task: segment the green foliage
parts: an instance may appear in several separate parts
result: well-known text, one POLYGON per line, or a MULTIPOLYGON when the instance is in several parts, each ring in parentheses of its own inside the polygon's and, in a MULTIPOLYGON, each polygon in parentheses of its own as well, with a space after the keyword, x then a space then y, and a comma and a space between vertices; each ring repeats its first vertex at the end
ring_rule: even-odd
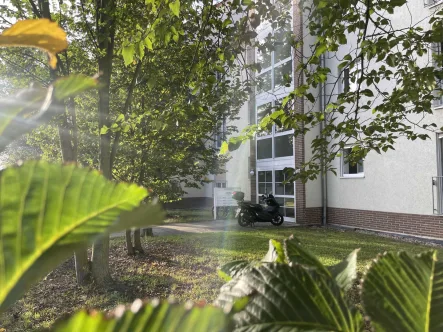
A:
MULTIPOLYGON (((220 269, 222 276, 228 280, 221 290, 215 305, 232 314, 225 317, 235 325, 235 331, 267 331, 271 330, 324 331, 365 331, 365 326, 361 311, 347 301, 345 293, 356 280, 356 250, 343 262, 331 267, 325 267, 293 237, 282 242, 271 240, 268 254, 261 262, 249 263, 245 261, 238 261, 226 264, 220 269)), ((402 252, 398 254, 386 254, 378 258, 368 270, 363 280, 363 310, 370 318, 377 331, 437 331, 441 329, 440 308, 442 304, 441 289, 442 264, 437 261, 435 252, 414 256, 402 252)), ((171 326, 181 319, 182 315, 158 318, 154 316, 156 311, 142 306, 141 301, 136 304, 135 314, 124 313, 120 309, 120 315, 104 323, 100 315, 95 319, 96 324, 110 324, 110 326, 127 326, 140 314, 139 310, 153 312, 149 324, 157 323, 164 328, 171 326)), ((91 319, 83 312, 60 324, 73 324, 81 321, 88 324, 91 319)), ((203 312, 195 313, 195 324, 204 318, 203 312)), ((211 326, 210 330, 220 330, 220 325, 211 326)), ((214 310, 208 306, 204 310, 214 310)), ((199 330, 200 326, 195 325, 195 329, 199 330)), ((150 329, 139 327, 143 331, 150 329)), ((169 307, 165 304, 167 313, 169 307)))
POLYGON ((377 331, 441 331, 443 327, 443 319, 441 313, 443 306, 443 263, 438 261, 436 252, 429 252, 415 257, 404 252, 397 253, 388 253, 376 259, 365 277, 362 297, 367 314, 371 317, 372 322, 377 331))
POLYGON ((79 312, 67 321, 58 323, 54 330, 61 332, 75 332, 80 330, 91 332, 97 332, 106 331, 111 332, 154 331, 199 331, 203 332, 210 331, 231 331, 231 322, 229 318, 221 309, 210 307, 185 306, 176 304, 170 304, 156 301, 151 304, 143 304, 141 300, 136 300, 127 310, 123 307, 116 309, 111 317, 100 314, 89 314, 86 312, 79 312))
MULTIPOLYGON (((111 183, 104 178, 96 171, 79 168, 74 165, 63 166, 44 162, 28 162, 20 167, 8 168, 0 173, 0 245, 0 311, 3 311, 24 293, 36 279, 49 272, 59 263, 71 255, 74 249, 86 244, 106 231, 124 230, 133 224, 116 220, 120 212, 133 209, 147 196, 147 191, 135 185, 111 183)), ((156 220, 162 217, 159 207, 152 206, 149 212, 151 219, 156 220)))

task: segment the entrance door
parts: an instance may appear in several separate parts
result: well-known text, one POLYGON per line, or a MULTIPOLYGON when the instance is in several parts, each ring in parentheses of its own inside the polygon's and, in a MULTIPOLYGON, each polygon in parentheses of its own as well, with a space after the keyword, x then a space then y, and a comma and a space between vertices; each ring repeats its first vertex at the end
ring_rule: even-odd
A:
POLYGON ((295 221, 295 184, 285 183, 285 175, 282 168, 272 168, 270 169, 266 169, 258 170, 257 175, 257 187, 258 199, 262 195, 272 193, 280 205, 280 212, 284 217, 285 221, 295 221))

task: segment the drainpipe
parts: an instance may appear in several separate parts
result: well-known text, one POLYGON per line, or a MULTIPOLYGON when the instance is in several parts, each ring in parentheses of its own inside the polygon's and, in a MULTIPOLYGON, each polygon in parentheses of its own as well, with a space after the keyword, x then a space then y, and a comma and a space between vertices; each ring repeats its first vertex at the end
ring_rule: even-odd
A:
MULTIPOLYGON (((322 226, 326 226, 327 222, 327 172, 325 171, 326 167, 325 162, 323 156, 320 161, 321 167, 321 185, 322 207, 322 226)), ((321 83, 319 86, 320 99, 319 100, 320 111, 325 115, 324 118, 320 123, 320 138, 324 138, 323 135, 323 130, 326 125, 325 114, 326 98, 326 83, 321 83)), ((325 67, 325 56, 326 55, 322 54, 320 60, 320 67, 325 67)))

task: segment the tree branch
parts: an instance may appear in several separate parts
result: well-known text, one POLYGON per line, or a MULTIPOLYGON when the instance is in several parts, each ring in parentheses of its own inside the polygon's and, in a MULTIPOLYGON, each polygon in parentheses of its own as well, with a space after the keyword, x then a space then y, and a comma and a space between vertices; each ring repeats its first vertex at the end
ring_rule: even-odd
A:
MULTIPOLYGON (((141 70, 142 64, 142 60, 140 60, 137 65, 128 90, 128 92, 124 107, 122 112, 125 116, 125 118, 128 111, 132 101, 132 97, 137 78, 141 70)), ((116 155, 121 136, 121 131, 117 132, 112 146, 111 155, 110 159, 111 169, 112 170, 116 155)))

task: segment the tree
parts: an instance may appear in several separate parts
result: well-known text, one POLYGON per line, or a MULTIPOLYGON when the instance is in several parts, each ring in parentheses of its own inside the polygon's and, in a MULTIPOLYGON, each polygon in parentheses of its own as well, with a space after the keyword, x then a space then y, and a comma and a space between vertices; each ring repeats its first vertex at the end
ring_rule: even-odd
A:
MULTIPOLYGON (((204 183, 207 172, 220 170, 224 159, 217 156, 218 152, 211 145, 215 129, 223 118, 234 117, 250 83, 243 84, 238 78, 240 65, 235 61, 244 50, 244 32, 247 27, 246 20, 240 25, 231 19, 231 7, 215 6, 210 0, 202 3, 171 1, 152 1, 147 4, 147 10, 137 1, 125 1, 123 6, 113 1, 83 1, 68 5, 45 1, 41 4, 54 9, 51 17, 66 28, 71 41, 71 48, 59 55, 58 72, 60 76, 77 71, 92 75, 98 68, 102 84, 97 94, 92 91, 66 104, 71 110, 75 104, 74 119, 69 109, 65 118, 55 119, 44 127, 37 129, 28 136, 27 143, 40 148, 45 159, 56 160, 68 160, 69 150, 80 163, 101 169, 106 177, 114 176, 124 178, 132 172, 144 185, 155 188, 155 193, 164 200, 175 199, 181 192, 180 181, 194 187, 204 183), (152 146, 142 157, 139 152, 125 148, 132 143, 140 149, 152 146), (158 156, 162 156, 161 162, 167 164, 161 175, 157 166, 149 165, 160 162, 158 156), (53 135, 55 131, 61 135, 70 134, 67 139, 56 142, 53 135), (134 93, 144 94, 145 107, 140 107, 141 99, 138 95, 134 106, 134 93), (157 140, 177 139, 179 144, 168 141, 164 147, 157 140), (217 80, 231 75, 235 80, 217 80), (167 148, 173 148, 173 155, 167 156, 167 148), (100 116, 89 111, 96 107, 100 116), (130 133, 142 140, 136 143, 130 133), (122 140, 126 146, 119 150, 122 140), (75 152, 64 148, 70 145, 75 152)), ((0 70, 3 76, 13 87, 24 86, 35 80, 46 86, 51 82, 43 57, 28 50, 6 50, 2 55, 5 62, 0 70)), ((32 1, 17 1, 10 7, 1 7, 3 24, 9 24, 8 18, 38 17, 40 8, 32 1)), ((94 247, 92 270, 97 283, 103 284, 109 277, 107 266, 107 242, 105 238, 94 247)))

